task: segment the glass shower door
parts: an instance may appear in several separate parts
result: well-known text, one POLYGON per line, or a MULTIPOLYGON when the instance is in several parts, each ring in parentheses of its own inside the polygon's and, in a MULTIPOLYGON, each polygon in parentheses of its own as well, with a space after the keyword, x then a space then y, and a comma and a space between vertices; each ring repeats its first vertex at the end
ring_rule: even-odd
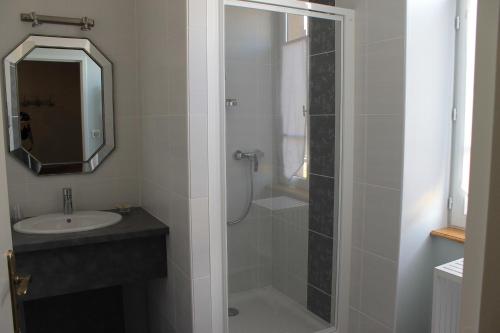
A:
POLYGON ((336 16, 289 9, 279 7, 249 8, 239 5, 225 5, 226 172, 227 185, 229 322, 230 333, 312 333, 336 326, 339 238, 338 207, 338 143, 335 137, 340 132, 335 118, 339 116, 341 69, 341 23, 336 16))

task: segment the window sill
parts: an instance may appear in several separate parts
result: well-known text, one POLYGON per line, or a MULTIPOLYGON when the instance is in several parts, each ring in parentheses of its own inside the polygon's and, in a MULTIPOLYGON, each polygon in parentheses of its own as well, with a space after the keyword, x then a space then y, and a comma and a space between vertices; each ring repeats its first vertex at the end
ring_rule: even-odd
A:
POLYGON ((465 231, 461 229, 450 227, 446 227, 448 228, 437 229, 439 230, 434 230, 431 232, 431 236, 443 238, 463 244, 465 243, 465 231))

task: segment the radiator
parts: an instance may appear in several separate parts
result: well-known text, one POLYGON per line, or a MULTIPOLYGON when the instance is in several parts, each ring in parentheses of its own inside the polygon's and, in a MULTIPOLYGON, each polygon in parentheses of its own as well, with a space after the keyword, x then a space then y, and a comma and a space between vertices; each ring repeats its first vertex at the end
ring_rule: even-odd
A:
POLYGON ((432 333, 459 333, 459 322, 461 295, 461 291, 463 268, 463 258, 434 268, 434 274, 433 298, 432 319, 432 333))

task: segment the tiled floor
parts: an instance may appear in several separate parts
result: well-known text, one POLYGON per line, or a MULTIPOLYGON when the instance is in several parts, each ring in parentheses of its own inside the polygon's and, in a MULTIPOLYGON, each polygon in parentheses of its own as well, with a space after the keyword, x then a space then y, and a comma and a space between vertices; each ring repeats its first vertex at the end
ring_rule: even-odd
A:
POLYGON ((230 333, 313 333, 321 331, 329 327, 326 323, 309 312, 302 306, 271 287, 235 293, 229 295, 229 307, 236 307, 239 311, 239 315, 229 318, 229 323, 230 333))

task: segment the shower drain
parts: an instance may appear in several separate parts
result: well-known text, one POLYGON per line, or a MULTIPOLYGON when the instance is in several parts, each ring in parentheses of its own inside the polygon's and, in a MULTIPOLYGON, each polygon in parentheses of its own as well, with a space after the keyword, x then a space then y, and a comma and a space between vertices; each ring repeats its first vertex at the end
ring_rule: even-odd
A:
POLYGON ((228 309, 228 316, 231 317, 237 316, 239 314, 239 310, 236 308, 231 307, 229 308, 228 309))

